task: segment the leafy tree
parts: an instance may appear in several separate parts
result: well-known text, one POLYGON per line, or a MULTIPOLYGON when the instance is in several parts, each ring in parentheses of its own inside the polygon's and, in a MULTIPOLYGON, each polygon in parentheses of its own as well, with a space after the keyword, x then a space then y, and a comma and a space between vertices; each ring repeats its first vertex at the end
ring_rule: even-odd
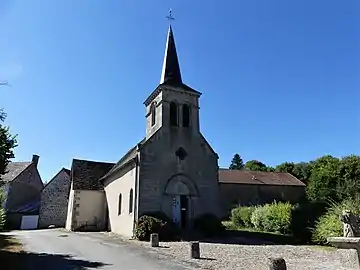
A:
MULTIPOLYGON (((16 136, 11 135, 9 131, 9 128, 5 126, 2 124, 0 124, 0 177, 6 172, 6 168, 8 163, 11 158, 14 158, 14 154, 13 150, 17 145, 16 136)), ((6 116, 2 110, 1 112, 1 121, 5 121, 4 120, 6 116)))
POLYGON ((292 173, 293 175, 304 183, 307 184, 309 177, 310 179, 311 172, 311 168, 312 162, 302 162, 294 164, 293 172, 292 173))
POLYGON ((356 198, 360 193, 360 156, 351 155, 346 157, 345 157, 340 161, 339 168, 339 179, 337 189, 337 193, 340 199, 356 198))
POLYGON ((330 155, 326 155, 315 160, 312 164, 311 173, 307 187, 307 194, 309 199, 313 201, 326 201, 331 200, 338 201, 339 198, 337 192, 338 180, 339 178, 340 160, 330 155))
POLYGON ((285 162, 275 167, 275 171, 278 172, 286 172, 292 174, 293 174, 293 169, 294 171, 295 164, 291 162, 285 162))
POLYGON ((244 164, 242 159, 238 153, 236 153, 233 158, 229 167, 229 169, 236 170, 240 170, 244 168, 244 164))
POLYGON ((250 160, 245 163, 244 168, 245 170, 258 171, 267 171, 267 166, 261 162, 256 160, 250 160))

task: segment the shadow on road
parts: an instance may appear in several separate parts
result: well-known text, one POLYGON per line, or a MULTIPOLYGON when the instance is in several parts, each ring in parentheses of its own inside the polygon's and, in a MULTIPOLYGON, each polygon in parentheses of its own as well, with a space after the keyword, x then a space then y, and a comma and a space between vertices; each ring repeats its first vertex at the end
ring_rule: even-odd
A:
POLYGON ((21 247, 21 244, 15 240, 12 236, 8 235, 0 235, 0 254, 1 270, 28 270, 49 269, 53 270, 88 269, 93 269, 101 267, 107 265, 107 264, 99 262, 94 262, 77 259, 72 257, 68 255, 52 254, 40 253, 24 252, 21 247))

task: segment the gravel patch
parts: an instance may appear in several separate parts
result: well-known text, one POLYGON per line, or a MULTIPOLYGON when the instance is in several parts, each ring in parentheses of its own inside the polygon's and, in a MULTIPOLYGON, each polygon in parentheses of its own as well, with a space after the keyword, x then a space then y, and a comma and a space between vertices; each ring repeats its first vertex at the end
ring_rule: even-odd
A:
POLYGON ((168 257, 182 263, 187 263, 194 267, 204 269, 214 269, 229 270, 235 269, 258 270, 268 270, 267 264, 268 258, 275 257, 283 257, 286 261, 288 270, 299 270, 303 269, 310 270, 349 270, 352 268, 344 268, 341 262, 341 254, 335 249, 307 246, 275 245, 234 245, 226 244, 200 243, 201 255, 201 260, 189 259, 189 242, 160 242, 160 248, 151 248, 149 243, 136 241, 133 242, 149 250, 149 252, 154 252, 168 257))

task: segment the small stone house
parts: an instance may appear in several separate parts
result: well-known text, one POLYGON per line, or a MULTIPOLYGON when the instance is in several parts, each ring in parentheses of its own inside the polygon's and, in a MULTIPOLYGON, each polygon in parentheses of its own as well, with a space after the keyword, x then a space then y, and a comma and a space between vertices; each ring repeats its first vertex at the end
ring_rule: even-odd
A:
MULTIPOLYGON (((44 186, 37 168, 40 157, 34 154, 32 160, 28 162, 10 162, 7 167, 7 171, 0 179, 0 185, 3 190, 5 199, 3 205, 3 207, 7 214, 7 225, 9 229, 20 229, 22 222, 24 216, 38 216, 41 197, 41 191, 44 186)), ((37 217, 35 217, 35 222, 37 226, 37 217)))
POLYGON ((39 228, 46 228, 53 224, 56 227, 65 227, 67 215, 68 202, 70 187, 70 170, 63 168, 46 184, 41 193, 41 203, 39 213, 39 228))
POLYGON ((66 229, 70 230, 89 231, 93 230, 98 231, 107 230, 108 224, 108 219, 105 193, 103 185, 98 181, 116 164, 112 163, 108 163, 93 161, 73 159, 70 174, 70 188, 67 212, 66 229))
POLYGON ((305 198, 305 191, 306 185, 295 177, 288 173, 270 172, 264 172, 240 170, 219 169, 219 179, 220 193, 223 212, 224 214, 228 215, 232 207, 236 205, 255 205, 269 203, 275 201, 287 201, 293 203, 299 202, 305 198))

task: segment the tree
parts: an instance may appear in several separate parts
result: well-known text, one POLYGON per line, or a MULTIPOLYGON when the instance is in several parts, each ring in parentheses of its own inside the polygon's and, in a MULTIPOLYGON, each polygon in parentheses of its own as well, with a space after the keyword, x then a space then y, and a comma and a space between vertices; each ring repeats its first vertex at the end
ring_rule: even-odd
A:
MULTIPOLYGON (((6 172, 6 168, 11 158, 14 158, 14 154, 13 150, 17 145, 16 136, 11 135, 9 131, 9 128, 5 126, 2 124, 0 124, 0 177, 6 172)), ((4 121, 6 116, 2 110, 1 111, 1 122, 3 122, 4 121)))
POLYGON ((293 174, 293 169, 294 171, 295 164, 291 162, 285 162, 275 167, 275 171, 278 172, 284 172, 288 173, 293 174))
POLYGON ((355 198, 360 195, 360 156, 351 155, 341 159, 339 166, 339 179, 337 187, 337 193, 339 198, 342 199, 355 198))
POLYGON ((311 172, 308 183, 307 188, 307 194, 309 199, 313 201, 321 201, 325 202, 330 200, 337 201, 340 199, 337 193, 337 188, 339 180, 340 164, 340 160, 330 155, 326 155, 317 159, 312 163, 311 172))
POLYGON ((240 170, 244 168, 244 164, 242 159, 239 154, 236 153, 233 158, 229 167, 229 169, 236 170, 240 170))
POLYGON ((302 162, 294 164, 294 166, 292 174, 301 181, 306 184, 307 184, 311 174, 311 168, 312 162, 302 162))
POLYGON ((245 163, 244 168, 245 170, 258 171, 267 171, 267 166, 261 162, 256 160, 250 160, 245 163))

